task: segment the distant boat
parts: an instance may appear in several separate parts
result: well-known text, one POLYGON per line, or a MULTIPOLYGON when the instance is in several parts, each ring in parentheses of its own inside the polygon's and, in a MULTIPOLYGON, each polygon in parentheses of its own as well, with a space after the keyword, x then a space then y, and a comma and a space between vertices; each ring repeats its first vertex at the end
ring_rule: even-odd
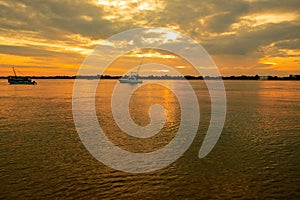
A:
POLYGON ((119 80, 120 83, 124 83, 135 84, 142 83, 142 80, 138 79, 138 73, 136 72, 131 72, 129 76, 128 77, 124 77, 120 79, 119 80))
POLYGON ((11 84, 20 84, 33 85, 37 84, 36 82, 31 80, 31 78, 22 76, 17 76, 16 72, 15 71, 14 67, 13 66, 13 71, 15 76, 9 76, 8 79, 8 83, 11 84))
POLYGON ((143 55, 141 62, 139 64, 139 68, 138 66, 137 72, 131 72, 129 76, 126 76, 119 79, 119 82, 122 83, 137 84, 142 83, 142 80, 138 79, 139 76, 138 73, 143 62, 144 58, 144 57, 143 55))

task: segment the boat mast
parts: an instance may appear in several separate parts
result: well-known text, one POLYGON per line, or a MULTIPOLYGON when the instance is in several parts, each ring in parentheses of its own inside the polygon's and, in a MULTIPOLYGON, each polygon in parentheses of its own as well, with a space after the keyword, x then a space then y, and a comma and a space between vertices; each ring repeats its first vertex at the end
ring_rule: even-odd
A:
POLYGON ((12 67, 15 77, 17 77, 14 67, 12 67))

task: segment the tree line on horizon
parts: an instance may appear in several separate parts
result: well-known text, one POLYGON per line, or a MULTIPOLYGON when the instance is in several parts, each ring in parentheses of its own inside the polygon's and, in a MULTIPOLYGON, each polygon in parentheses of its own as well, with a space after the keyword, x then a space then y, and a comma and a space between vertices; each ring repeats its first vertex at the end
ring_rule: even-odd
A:
MULTIPOLYGON (((180 76, 171 76, 167 75, 159 76, 149 75, 151 76, 139 76, 140 79, 150 80, 152 79, 173 80, 180 80, 184 79, 191 80, 214 80, 222 78, 224 80, 300 80, 300 75, 290 75, 286 77, 270 76, 258 76, 260 75, 250 76, 245 75, 237 76, 224 76, 216 77, 204 76, 206 77, 200 76, 194 76, 190 75, 180 76)), ((118 79, 122 77, 123 76, 102 75, 85 75, 73 76, 60 75, 56 76, 24 76, 34 79, 86 79, 118 79)), ((10 76, 2 76, 0 79, 6 79, 10 76)), ((128 77, 126 74, 124 77, 128 77)))

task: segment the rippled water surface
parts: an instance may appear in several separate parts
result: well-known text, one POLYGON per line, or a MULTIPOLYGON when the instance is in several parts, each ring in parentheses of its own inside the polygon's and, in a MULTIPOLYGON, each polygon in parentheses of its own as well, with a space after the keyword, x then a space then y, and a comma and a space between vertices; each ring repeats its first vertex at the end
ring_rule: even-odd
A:
MULTIPOLYGON (((73 80, 38 80, 37 86, 15 85, 7 85, 6 80, 0 80, 0 198, 7 199, 79 199, 243 199, 299 199, 300 168, 300 82, 280 81, 225 81, 228 102, 226 122, 221 137, 212 152, 203 159, 198 159, 198 153, 209 124, 210 116, 210 99, 205 84, 201 81, 191 81, 199 101, 201 112, 201 120, 196 138, 184 155, 171 165, 155 172, 136 174, 131 174, 111 169, 95 159, 85 148, 77 134, 72 115, 72 98, 73 80)), ((113 80, 103 80, 97 89, 96 102, 97 116, 100 124, 110 140, 123 149, 134 152, 149 152, 162 148, 172 140, 178 130, 180 122, 180 107, 174 94, 164 87, 158 85, 144 86, 138 89, 131 98, 129 110, 133 120, 138 124, 144 126, 151 122, 147 111, 152 104, 160 104, 166 108, 166 122, 159 134, 147 139, 139 139, 129 136, 122 132, 113 120, 110 101, 112 89, 117 81, 113 80)), ((173 84, 184 92, 180 81, 166 81, 166 84, 173 84)), ((92 84, 94 80, 81 80, 87 84, 92 84)), ((126 87, 136 87, 128 85, 126 87)))

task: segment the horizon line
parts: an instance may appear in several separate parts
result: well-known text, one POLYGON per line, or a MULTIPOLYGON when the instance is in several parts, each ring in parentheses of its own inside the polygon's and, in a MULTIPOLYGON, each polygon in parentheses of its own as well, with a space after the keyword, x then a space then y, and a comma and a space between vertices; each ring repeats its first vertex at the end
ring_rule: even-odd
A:
MULTIPOLYGON (((166 75, 155 75, 143 76, 139 76, 140 79, 159 79, 180 80, 184 79, 193 80, 201 80, 218 79, 222 78, 224 80, 300 80, 300 75, 294 75, 292 74, 288 76, 282 76, 262 75, 264 76, 256 75, 241 75, 235 76, 237 75, 223 76, 202 76, 186 75, 182 76, 166 75)), ((34 79, 79 79, 118 79, 122 77, 121 75, 50 75, 52 76, 47 75, 44 75, 40 76, 20 76, 22 77, 26 77, 34 79)), ((0 79, 6 79, 12 76, 0 76, 0 79)), ((125 77, 127 76, 129 75, 125 75, 125 77)))

